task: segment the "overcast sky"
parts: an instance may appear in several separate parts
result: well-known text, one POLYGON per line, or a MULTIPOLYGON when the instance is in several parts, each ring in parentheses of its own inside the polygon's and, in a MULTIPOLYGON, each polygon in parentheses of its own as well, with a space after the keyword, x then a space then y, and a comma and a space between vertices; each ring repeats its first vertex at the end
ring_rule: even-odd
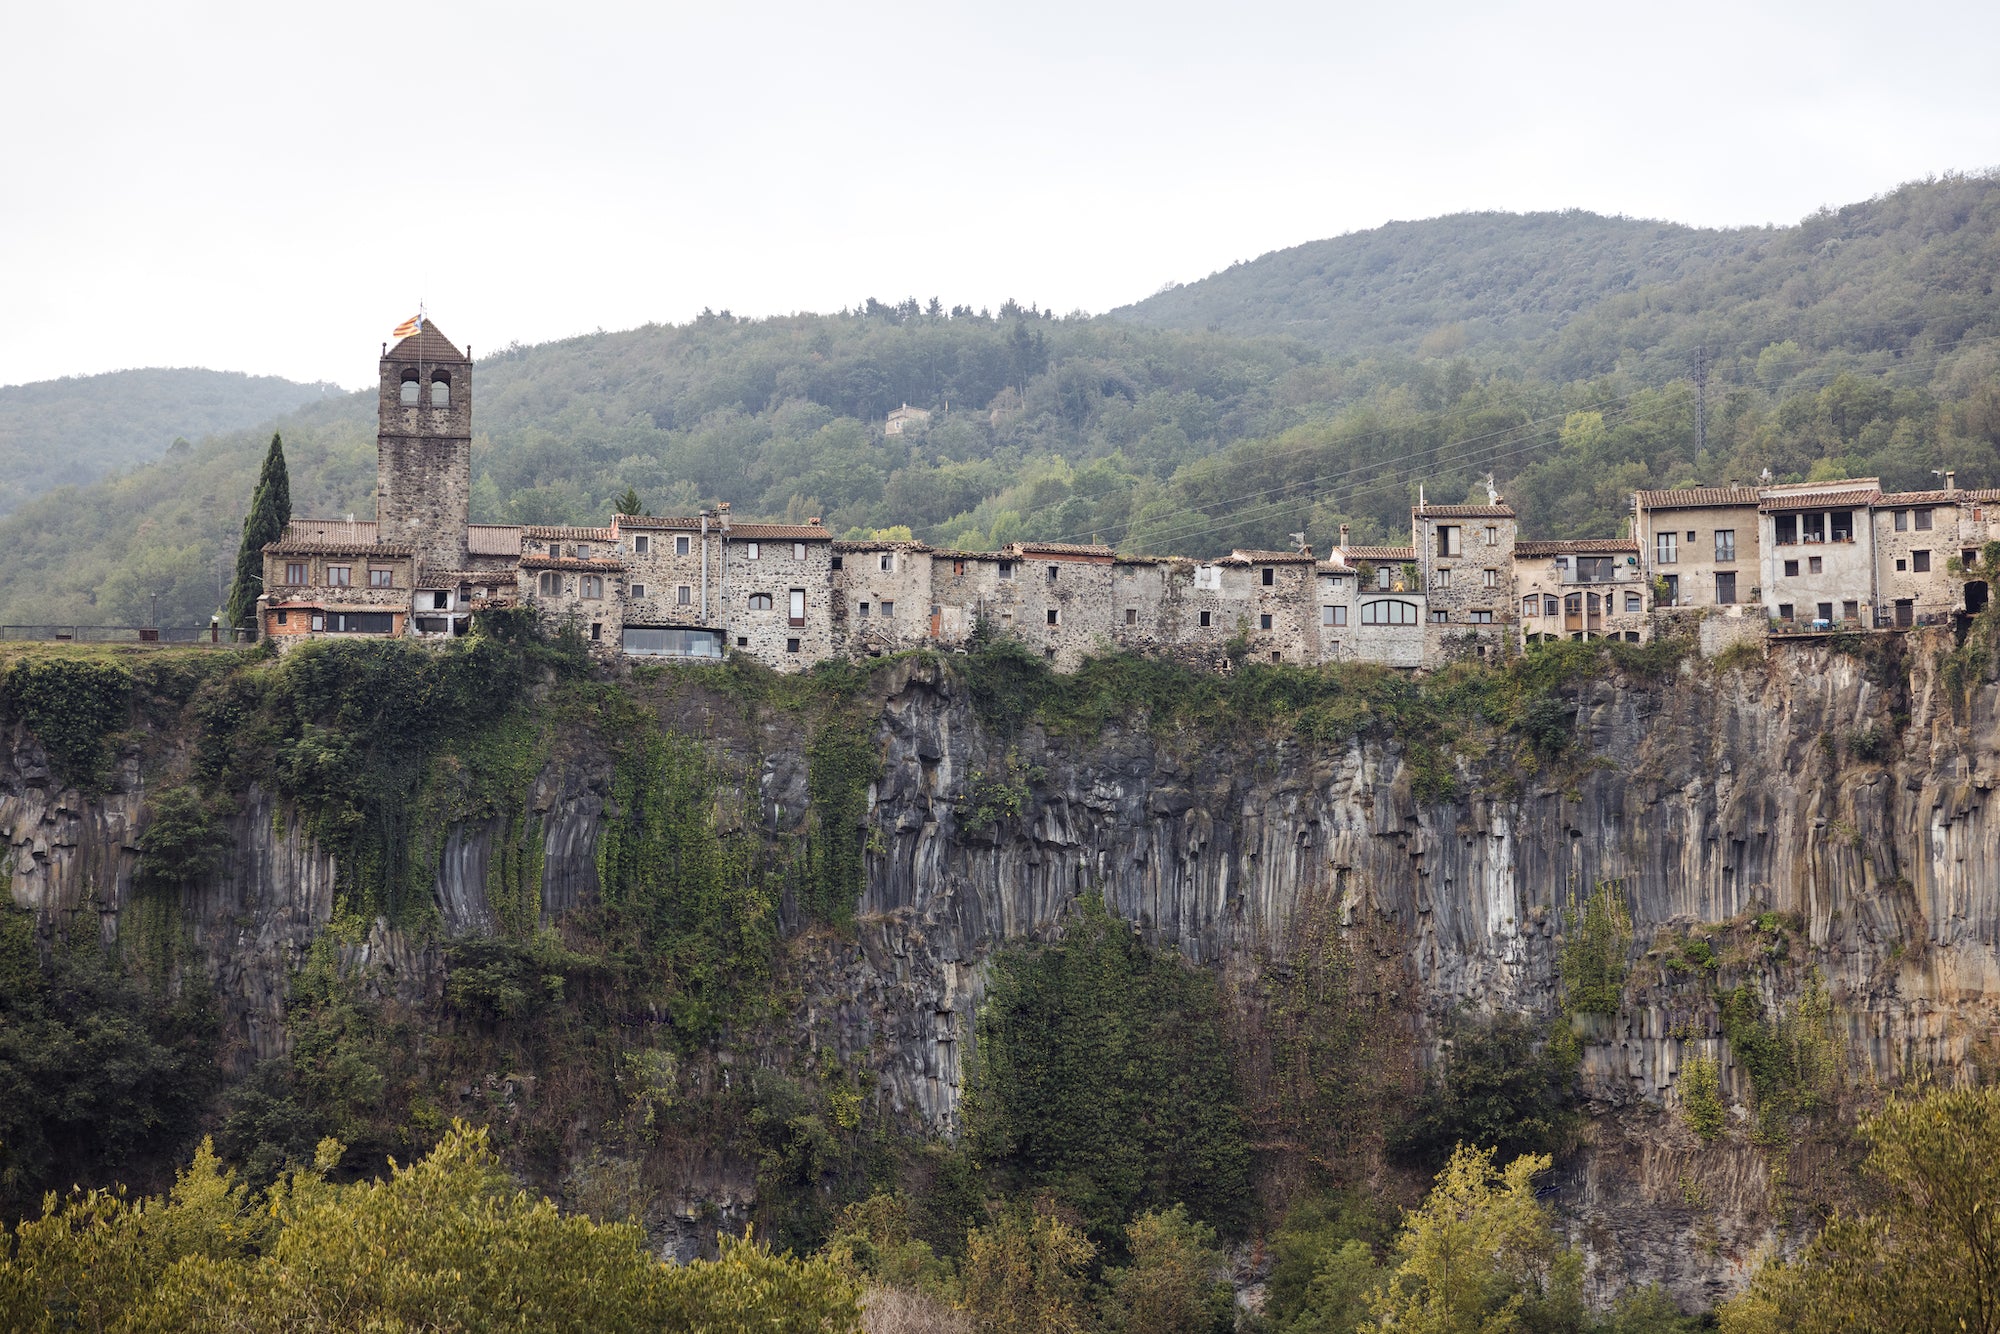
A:
POLYGON ((2000 165, 2000 4, 1657 5, 1452 3, 831 5, 409 3, 391 5, 8 4, 0 25, 0 384, 143 365, 197 365, 359 385, 372 380, 380 340, 423 299, 444 331, 475 350, 730 309, 738 314, 837 309, 872 295, 1101 311, 1275 248, 1397 220, 1462 210, 1580 208, 1704 224, 1785 223, 1928 174, 2000 165))

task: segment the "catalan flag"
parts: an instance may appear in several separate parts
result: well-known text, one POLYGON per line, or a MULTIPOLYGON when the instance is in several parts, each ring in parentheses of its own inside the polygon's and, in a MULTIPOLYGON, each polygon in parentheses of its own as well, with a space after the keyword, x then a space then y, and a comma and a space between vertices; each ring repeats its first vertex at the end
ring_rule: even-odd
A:
POLYGON ((425 318, 420 314, 400 323, 392 332, 392 337, 400 340, 415 335, 421 331, 425 318))

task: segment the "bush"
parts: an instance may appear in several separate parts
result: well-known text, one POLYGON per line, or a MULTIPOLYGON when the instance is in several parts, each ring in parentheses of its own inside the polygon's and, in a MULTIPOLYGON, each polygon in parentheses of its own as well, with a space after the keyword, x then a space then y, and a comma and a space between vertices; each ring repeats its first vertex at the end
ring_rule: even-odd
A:
POLYGON ((1429 1075, 1417 1107, 1394 1144, 1403 1156, 1423 1166, 1443 1163, 1459 1145, 1492 1149, 1505 1156, 1565 1148, 1573 1132, 1572 1088, 1575 1071, 1574 1058, 1549 1038, 1548 1029, 1518 1015, 1500 1014, 1481 1021, 1455 1012, 1443 1023, 1443 1053, 1439 1066, 1429 1075))
POLYGON ((1725 1113, 1719 1090, 1719 1062, 1713 1057, 1693 1056, 1682 1065, 1679 1078, 1681 1113, 1684 1123, 1704 1142, 1710 1142, 1721 1136, 1725 1123, 1725 1113))

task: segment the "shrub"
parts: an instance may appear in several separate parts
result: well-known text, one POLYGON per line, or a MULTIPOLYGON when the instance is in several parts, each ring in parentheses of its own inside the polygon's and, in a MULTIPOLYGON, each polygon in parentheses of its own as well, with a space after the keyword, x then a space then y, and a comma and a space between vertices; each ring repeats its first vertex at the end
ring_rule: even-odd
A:
POLYGON ((1704 1142, 1711 1142, 1720 1136, 1724 1128, 1725 1114, 1719 1091, 1719 1063, 1714 1057, 1694 1056, 1687 1059, 1681 1068, 1679 1080, 1681 1115, 1688 1127, 1704 1142))
POLYGON ((1575 1074, 1574 1053, 1549 1040, 1548 1029, 1524 1017, 1505 1013, 1481 1020, 1454 1012, 1443 1023, 1443 1054, 1438 1066, 1429 1074, 1415 1110, 1394 1143, 1403 1156, 1425 1166, 1442 1163, 1459 1144, 1494 1149, 1504 1155, 1564 1148, 1572 1134, 1571 1088, 1575 1074))

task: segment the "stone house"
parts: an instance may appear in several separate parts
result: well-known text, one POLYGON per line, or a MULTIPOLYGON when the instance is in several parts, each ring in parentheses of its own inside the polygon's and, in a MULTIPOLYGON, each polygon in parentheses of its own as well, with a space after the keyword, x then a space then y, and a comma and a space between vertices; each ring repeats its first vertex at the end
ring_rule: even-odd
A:
POLYGON ((1523 645, 1547 639, 1617 639, 1637 644, 1647 636, 1648 593, 1636 539, 1608 539, 1549 541, 1520 540, 1514 545, 1513 588, 1523 645))
POLYGON ((1635 492, 1632 502, 1633 536, 1639 545, 1641 572, 1650 592, 1657 585, 1662 591, 1660 607, 1720 608, 1728 615, 1761 614, 1761 542, 1758 509, 1761 493, 1753 487, 1699 487, 1635 492))
POLYGON ((1495 497, 1490 504, 1440 505, 1421 504, 1412 510, 1413 543, 1427 602, 1425 617, 1426 662, 1440 662, 1467 650, 1483 656, 1495 653, 1511 637, 1514 613, 1512 554, 1518 524, 1513 510, 1495 497))
POLYGON ((547 625, 574 627, 595 653, 610 654, 619 651, 623 644, 626 566, 616 555, 572 555, 567 552, 590 549, 590 543, 570 543, 551 536, 540 543, 542 549, 522 555, 516 567, 518 603, 536 608, 547 625))
POLYGON ((1980 611, 1989 601, 1992 572, 1986 568, 1985 544, 2000 538, 2000 490, 1959 490, 1953 473, 1947 472, 1944 490, 1882 494, 1870 516, 1877 563, 1877 626, 1902 628, 1947 622, 1954 613, 1980 611))
POLYGON ((1350 545, 1345 527, 1332 559, 1315 568, 1315 585, 1320 605, 1320 657, 1322 662, 1353 661, 1408 668, 1424 666, 1427 598, 1421 586, 1415 546, 1350 545))
POLYGON ((889 412, 884 427, 884 434, 888 436, 897 436, 928 425, 932 415, 929 411, 919 408, 913 408, 905 402, 900 407, 889 412))
POLYGON ((830 563, 837 595, 832 601, 833 639, 837 649, 855 656, 875 656, 924 646, 930 641, 932 548, 920 542, 886 540, 834 541, 830 563))
POLYGON ((1760 581, 1764 606, 1771 619, 1782 624, 1811 629, 1868 627, 1874 624, 1877 605, 1874 529, 1869 515, 1881 495, 1877 478, 1759 488, 1760 581))
POLYGON ((717 603, 719 623, 725 628, 731 651, 743 651, 782 671, 797 671, 835 655, 831 534, 816 521, 805 525, 738 523, 721 530, 717 537, 721 553, 717 603))
POLYGON ((379 526, 371 521, 306 521, 288 526, 285 536, 262 549, 264 571, 260 615, 265 634, 282 643, 295 643, 311 637, 342 635, 400 636, 408 630, 418 566, 415 546, 378 541, 379 526))

